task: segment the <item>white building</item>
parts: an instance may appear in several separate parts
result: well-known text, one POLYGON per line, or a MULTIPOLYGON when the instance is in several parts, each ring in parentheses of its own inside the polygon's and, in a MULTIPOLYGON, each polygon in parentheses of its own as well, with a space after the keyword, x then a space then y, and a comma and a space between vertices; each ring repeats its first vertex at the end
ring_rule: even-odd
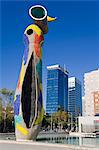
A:
POLYGON ((98 116, 99 114, 99 68, 98 70, 92 71, 84 74, 84 89, 85 93, 84 98, 84 111, 85 111, 84 115, 87 116, 98 116))
POLYGON ((79 132, 83 132, 90 133, 97 131, 99 131, 99 116, 92 116, 94 117, 90 116, 85 116, 87 117, 78 117, 79 127, 79 132))
POLYGON ((82 116, 85 116, 85 103, 84 96, 82 96, 82 116))

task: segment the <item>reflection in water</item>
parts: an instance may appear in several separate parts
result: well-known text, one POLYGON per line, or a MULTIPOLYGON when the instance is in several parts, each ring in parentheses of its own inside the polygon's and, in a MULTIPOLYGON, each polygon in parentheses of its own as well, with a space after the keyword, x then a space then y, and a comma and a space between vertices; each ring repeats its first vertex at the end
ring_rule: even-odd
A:
MULTIPOLYGON (((37 139, 38 142, 42 142, 53 143, 59 143, 63 144, 76 145, 82 146, 95 147, 99 147, 99 138, 97 137, 98 138, 92 137, 94 138, 90 137, 92 138, 87 137, 89 138, 79 137, 71 137, 67 135, 66 136, 65 138, 55 138, 51 137, 48 139, 37 139)), ((0 134, 0 140, 15 140, 15 135, 13 134, 0 134)))
POLYGON ((68 136, 65 138, 56 138, 44 139, 40 139, 36 141, 51 143, 59 143, 73 145, 85 146, 92 147, 99 147, 99 138, 94 138, 96 137, 91 138, 93 137, 89 138, 88 136, 88 138, 80 137, 72 137, 68 136))

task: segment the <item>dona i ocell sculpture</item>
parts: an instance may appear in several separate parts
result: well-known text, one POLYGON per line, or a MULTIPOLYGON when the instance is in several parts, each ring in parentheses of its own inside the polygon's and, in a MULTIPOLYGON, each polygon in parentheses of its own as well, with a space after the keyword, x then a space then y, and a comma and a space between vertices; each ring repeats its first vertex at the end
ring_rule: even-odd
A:
POLYGON ((41 124, 43 118, 44 112, 42 94, 42 45, 44 41, 44 36, 48 31, 48 22, 53 21, 57 18, 55 18, 47 16, 47 11, 43 6, 39 5, 34 5, 36 6, 32 6, 29 10, 29 14, 32 18, 34 20, 34 24, 29 25, 26 29, 24 33, 24 39, 25 47, 24 54, 22 60, 22 64, 18 82, 17 85, 14 100, 14 109, 15 115, 14 113, 15 123, 15 128, 16 140, 35 140, 40 130, 41 124))

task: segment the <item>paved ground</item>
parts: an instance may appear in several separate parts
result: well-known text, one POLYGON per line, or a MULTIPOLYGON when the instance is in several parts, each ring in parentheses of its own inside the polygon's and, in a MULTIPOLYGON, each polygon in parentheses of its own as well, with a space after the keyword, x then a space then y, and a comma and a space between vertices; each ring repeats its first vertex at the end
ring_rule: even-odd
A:
POLYGON ((45 143, 31 142, 25 141, 27 142, 23 142, 9 141, 0 141, 0 150, 99 150, 95 148, 88 148, 76 146, 63 145, 59 144, 49 144, 45 143))

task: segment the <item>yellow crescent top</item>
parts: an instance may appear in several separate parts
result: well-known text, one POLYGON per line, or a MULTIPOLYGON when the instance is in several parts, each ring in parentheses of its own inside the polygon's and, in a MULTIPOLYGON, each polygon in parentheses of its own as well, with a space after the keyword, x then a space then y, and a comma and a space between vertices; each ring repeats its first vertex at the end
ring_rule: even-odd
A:
POLYGON ((35 31, 39 36, 42 34, 42 30, 36 25, 34 24, 30 24, 32 25, 29 25, 26 29, 24 33, 28 30, 31 29, 35 31))

